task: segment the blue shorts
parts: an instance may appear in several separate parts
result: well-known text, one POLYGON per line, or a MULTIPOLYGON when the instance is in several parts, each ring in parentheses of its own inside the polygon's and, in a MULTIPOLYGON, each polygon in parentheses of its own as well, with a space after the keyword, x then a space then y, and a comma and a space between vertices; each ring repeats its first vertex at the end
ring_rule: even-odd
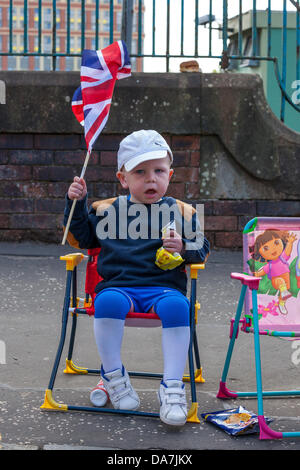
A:
POLYGON ((124 319, 131 308, 132 304, 135 312, 150 312, 152 305, 154 311, 160 318, 164 327, 189 326, 189 315, 190 305, 189 301, 182 293, 175 289, 163 287, 151 287, 117 288, 113 287, 104 289, 98 293, 95 299, 95 317, 124 319), (128 302, 123 303, 124 307, 120 308, 115 311, 111 307, 117 294, 125 296, 128 302), (109 294, 109 298, 107 295, 103 296, 104 293, 109 294))

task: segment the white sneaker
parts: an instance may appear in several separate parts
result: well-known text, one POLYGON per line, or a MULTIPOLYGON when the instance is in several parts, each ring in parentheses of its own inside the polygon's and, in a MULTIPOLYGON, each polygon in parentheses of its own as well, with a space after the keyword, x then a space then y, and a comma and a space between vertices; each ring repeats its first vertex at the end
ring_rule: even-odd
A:
POLYGON ((101 407, 105 406, 109 398, 108 392, 105 390, 102 379, 100 379, 100 380, 95 388, 91 391, 90 396, 90 400, 94 406, 101 407))
POLYGON ((139 397, 131 385, 130 380, 128 374, 126 370, 123 365, 122 369, 117 369, 111 372, 105 373, 101 366, 101 375, 103 382, 104 387, 108 393, 110 400, 112 404, 115 409, 131 410, 135 410, 139 407, 140 403, 139 397))
POLYGON ((162 381, 158 392, 158 396, 160 403, 160 419, 165 423, 170 425, 181 426, 185 424, 187 417, 187 405, 185 391, 185 387, 182 381, 178 380, 173 380, 169 379, 171 380, 162 381))

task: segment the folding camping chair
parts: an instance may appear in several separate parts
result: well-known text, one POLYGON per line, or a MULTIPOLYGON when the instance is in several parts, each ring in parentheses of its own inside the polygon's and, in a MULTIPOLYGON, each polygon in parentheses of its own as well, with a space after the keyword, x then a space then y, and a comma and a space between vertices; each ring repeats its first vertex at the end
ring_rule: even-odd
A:
MULTIPOLYGON (((45 392, 45 397, 41 409, 45 410, 68 411, 84 411, 118 413, 139 415, 155 417, 159 417, 159 413, 122 410, 100 407, 75 406, 56 402, 53 396, 54 385, 57 373, 65 343, 67 329, 68 317, 72 314, 72 322, 66 366, 64 372, 68 374, 100 374, 100 369, 90 369, 75 365, 72 359, 78 315, 94 316, 94 309, 95 287, 101 279, 97 271, 97 258, 101 249, 89 249, 87 257, 82 253, 74 253, 59 257, 65 261, 67 274, 65 294, 62 318, 61 335, 48 387, 45 392), (86 271, 85 294, 85 299, 77 298, 77 267, 84 258, 88 258, 86 271)), ((196 299, 196 295, 198 270, 206 268, 204 264, 192 264, 190 268, 191 285, 190 300, 190 342, 188 358, 189 374, 183 377, 184 381, 190 382, 191 394, 191 406, 188 413, 187 422, 200 422, 197 413, 198 407, 195 384, 205 382, 203 377, 197 340, 196 329, 197 318, 200 305, 196 299), (194 359, 196 364, 196 371, 194 365, 194 359)), ((126 315, 125 326, 156 327, 162 325, 159 317, 153 313, 133 312, 126 315)), ((163 374, 129 371, 129 376, 139 377, 162 378, 163 374)))
POLYGON ((291 340, 300 338, 300 218, 253 218, 245 227, 243 233, 243 243, 244 273, 231 273, 231 278, 241 281, 241 292, 236 312, 235 318, 231 320, 230 339, 217 398, 257 397, 258 418, 260 433, 260 439, 276 439, 286 437, 300 437, 300 432, 280 432, 272 430, 267 423, 264 415, 263 402, 263 397, 300 396, 300 390, 272 391, 264 391, 262 385, 262 376, 260 342, 260 335, 285 338, 291 340), (242 332, 254 333, 254 342, 256 381, 256 392, 238 392, 227 389, 226 381, 235 342, 238 336, 239 326, 242 332), (260 277, 252 274, 258 273, 261 268, 265 274, 260 277), (244 317, 240 317, 244 306, 244 317))

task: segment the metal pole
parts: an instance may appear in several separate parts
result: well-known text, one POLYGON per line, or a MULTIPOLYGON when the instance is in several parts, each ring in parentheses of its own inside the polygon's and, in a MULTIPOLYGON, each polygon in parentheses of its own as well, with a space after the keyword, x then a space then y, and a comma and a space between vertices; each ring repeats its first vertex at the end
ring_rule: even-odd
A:
POLYGON ((132 42, 132 36, 133 14, 133 0, 123 0, 122 21, 122 30, 121 35, 122 39, 126 44, 129 56, 131 54, 132 42))

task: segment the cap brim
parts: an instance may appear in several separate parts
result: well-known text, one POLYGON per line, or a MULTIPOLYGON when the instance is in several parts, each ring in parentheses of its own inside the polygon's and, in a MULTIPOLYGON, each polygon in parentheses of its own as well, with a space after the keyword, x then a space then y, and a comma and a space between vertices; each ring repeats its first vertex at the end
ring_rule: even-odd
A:
POLYGON ((143 162, 151 160, 164 158, 168 155, 168 151, 166 150, 157 150, 159 151, 154 151, 139 155, 128 162, 124 164, 124 166, 126 171, 130 171, 133 169, 138 165, 143 162))

